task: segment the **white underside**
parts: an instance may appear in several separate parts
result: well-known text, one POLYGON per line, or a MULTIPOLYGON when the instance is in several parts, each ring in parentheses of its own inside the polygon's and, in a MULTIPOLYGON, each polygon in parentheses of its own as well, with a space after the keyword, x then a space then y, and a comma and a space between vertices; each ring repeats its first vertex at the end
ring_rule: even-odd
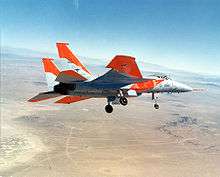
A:
POLYGON ((48 72, 44 73, 46 74, 46 78, 48 89, 48 91, 53 91, 54 90, 54 86, 60 83, 56 81, 55 81, 57 77, 57 76, 52 73, 48 72))

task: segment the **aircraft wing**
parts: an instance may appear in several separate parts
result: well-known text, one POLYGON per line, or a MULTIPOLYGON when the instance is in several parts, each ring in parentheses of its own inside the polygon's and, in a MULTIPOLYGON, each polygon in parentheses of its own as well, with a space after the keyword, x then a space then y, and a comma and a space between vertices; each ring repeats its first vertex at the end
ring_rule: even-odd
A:
POLYGON ((53 92, 53 91, 49 92, 44 92, 40 93, 27 101, 32 102, 37 102, 45 100, 52 98, 58 97, 63 95, 61 95, 61 94, 53 92))
POLYGON ((129 75, 125 73, 119 72, 113 69, 112 69, 103 75, 89 82, 89 84, 93 87, 101 88, 112 89, 118 89, 127 85, 129 85, 135 83, 143 82, 146 81, 154 79, 152 78, 140 78, 129 75))

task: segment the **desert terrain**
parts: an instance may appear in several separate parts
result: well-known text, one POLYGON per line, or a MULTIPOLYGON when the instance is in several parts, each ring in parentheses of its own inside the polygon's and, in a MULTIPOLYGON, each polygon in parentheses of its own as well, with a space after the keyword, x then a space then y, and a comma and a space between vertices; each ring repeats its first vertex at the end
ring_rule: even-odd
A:
POLYGON ((203 83, 193 78, 186 83, 198 88, 205 88, 205 91, 180 94, 163 94, 159 96, 160 110, 154 110, 150 94, 137 98, 130 98, 128 106, 115 106, 113 114, 105 114, 104 107, 106 103, 106 99, 91 99, 68 105, 59 105, 53 103, 55 99, 38 103, 30 103, 26 101, 38 93, 47 90, 40 58, 36 57, 26 57, 4 54, 1 58, 1 135, 0 158, 0 176, 6 177, 10 176, 17 177, 137 177, 190 177, 220 177, 220 171, 220 85, 211 83, 203 83))

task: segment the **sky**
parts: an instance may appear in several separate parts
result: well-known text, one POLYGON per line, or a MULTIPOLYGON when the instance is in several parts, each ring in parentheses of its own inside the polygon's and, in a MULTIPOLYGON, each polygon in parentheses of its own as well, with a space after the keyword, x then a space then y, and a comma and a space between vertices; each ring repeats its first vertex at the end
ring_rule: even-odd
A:
POLYGON ((220 0, 115 0, 18 0, 0 0, 1 46, 7 46, 21 48, 26 48, 35 50, 56 53, 55 42, 68 42, 75 53, 79 55, 95 58, 102 58, 108 61, 118 54, 122 54, 134 56, 138 60, 163 65, 175 69, 179 69, 201 73, 207 73, 216 75, 220 75, 220 0))

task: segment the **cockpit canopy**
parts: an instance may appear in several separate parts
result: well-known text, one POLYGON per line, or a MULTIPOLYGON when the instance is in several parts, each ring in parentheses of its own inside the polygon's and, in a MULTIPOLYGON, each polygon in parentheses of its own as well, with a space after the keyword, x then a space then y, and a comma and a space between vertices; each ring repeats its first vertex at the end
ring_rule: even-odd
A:
POLYGON ((166 80, 172 79, 169 77, 169 76, 162 73, 155 73, 157 74, 153 74, 152 76, 166 80))

